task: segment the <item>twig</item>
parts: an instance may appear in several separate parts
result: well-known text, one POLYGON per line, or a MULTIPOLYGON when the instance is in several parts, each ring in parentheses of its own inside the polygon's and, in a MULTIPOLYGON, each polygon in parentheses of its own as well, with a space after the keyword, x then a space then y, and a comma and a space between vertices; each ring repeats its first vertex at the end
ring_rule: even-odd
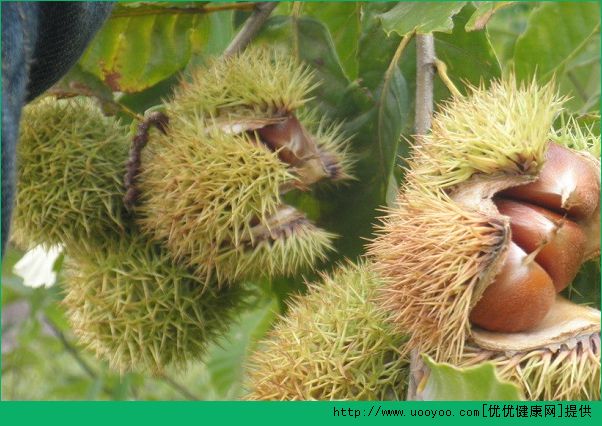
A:
MULTIPOLYGON (((417 138, 424 135, 431 129, 432 116, 434 108, 433 101, 433 88, 436 56, 435 55, 434 38, 432 34, 416 35, 416 56, 417 60, 416 77, 415 127, 415 131, 417 138)), ((409 382, 406 400, 416 400, 417 396, 417 388, 422 376, 422 371, 419 352, 415 349, 411 351, 409 382)))
POLYGON ((52 320, 48 317, 44 316, 44 321, 52 330, 52 331, 62 344, 67 352, 70 354, 90 378, 95 380, 98 378, 98 374, 94 370, 81 356, 79 352, 74 345, 70 343, 64 334, 52 320))
POLYGON ((454 97, 461 97, 463 96, 449 77, 447 73, 447 67, 445 63, 439 59, 435 59, 435 64, 438 76, 442 81, 454 97))
POLYGON ((246 3, 235 3, 219 5, 208 5, 197 7, 178 7, 174 6, 170 7, 160 7, 154 6, 143 8, 124 8, 121 10, 113 12, 110 19, 118 18, 154 15, 175 14, 205 14, 215 12, 231 10, 236 10, 249 11, 254 9, 257 3, 251 2, 246 3))
POLYGON ((159 378, 169 385, 188 399, 197 401, 201 399, 198 397, 184 386, 176 381, 172 378, 164 374, 161 374, 157 377, 159 378))
POLYGON ((141 151, 147 145, 149 132, 151 127, 157 127, 164 135, 169 121, 167 116, 161 112, 154 112, 149 114, 145 120, 141 122, 138 126, 137 132, 132 141, 129 155, 129 159, 126 166, 126 173, 124 177, 125 194, 123 198, 124 204, 127 210, 131 211, 135 205, 138 197, 138 190, 136 187, 136 181, 139 174, 141 163, 141 151))
POLYGON ((433 111, 433 84, 436 60, 435 56, 434 39, 432 34, 416 35, 416 54, 417 62, 416 75, 415 132, 418 137, 424 135, 430 130, 433 111))
POLYGON ((261 2, 256 4, 255 8, 251 16, 247 19, 239 32, 225 50, 223 54, 224 57, 231 56, 245 49, 264 24, 272 12, 278 4, 278 2, 261 2))

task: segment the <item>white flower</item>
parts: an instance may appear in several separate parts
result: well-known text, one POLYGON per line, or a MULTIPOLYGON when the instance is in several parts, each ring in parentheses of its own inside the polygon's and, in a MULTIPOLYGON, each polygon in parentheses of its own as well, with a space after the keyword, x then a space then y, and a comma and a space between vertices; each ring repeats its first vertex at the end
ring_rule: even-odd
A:
POLYGON ((43 286, 49 287, 55 284, 56 280, 56 274, 53 270, 55 262, 63 250, 63 246, 52 246, 49 250, 45 250, 40 244, 26 253, 13 267, 13 273, 23 278, 25 286, 36 288, 43 286))

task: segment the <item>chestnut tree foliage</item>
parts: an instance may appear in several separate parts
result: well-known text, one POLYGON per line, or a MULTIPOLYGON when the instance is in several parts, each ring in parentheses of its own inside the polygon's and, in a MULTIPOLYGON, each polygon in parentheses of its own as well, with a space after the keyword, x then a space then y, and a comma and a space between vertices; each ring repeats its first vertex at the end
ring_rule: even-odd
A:
MULTIPOLYGON (((315 91, 313 102, 322 115, 343 123, 356 161, 354 168, 355 180, 345 185, 287 194, 287 202, 299 207, 324 228, 339 235, 327 268, 344 258, 355 259, 361 255, 382 207, 390 204, 403 180, 403 160, 409 155, 413 132, 416 83, 416 56, 415 37, 400 51, 403 38, 412 33, 434 34, 436 57, 446 65, 448 78, 464 94, 468 85, 486 84, 493 79, 513 72, 518 80, 536 79, 542 83, 554 78, 561 93, 569 98, 565 108, 584 126, 592 126, 599 133, 600 61, 600 11, 598 2, 556 2, 534 3, 504 2, 383 3, 371 2, 313 3, 280 3, 251 43, 286 50, 314 69, 320 85, 315 91)), ((2 274, 2 394, 5 399, 234 399, 243 396, 244 362, 258 340, 269 330, 277 314, 285 310, 287 297, 305 289, 305 280, 314 278, 317 271, 263 283, 263 292, 255 297, 225 338, 212 346, 204 363, 190 366, 188 372, 169 371, 158 378, 131 372, 120 376, 79 347, 64 316, 61 276, 62 257, 53 265, 58 277, 56 285, 46 288, 29 288, 12 268, 24 253, 10 247, 4 260, 2 274)), ((137 118, 166 99, 178 81, 213 56, 222 54, 251 13, 254 3, 161 2, 117 4, 110 19, 69 74, 50 91, 61 96, 87 95, 99 99, 105 111, 135 126, 137 118)), ((469 387, 502 398, 507 392, 491 386, 495 379, 491 371, 451 372, 432 363, 438 381, 429 387, 435 396, 449 400, 448 381, 466 382, 469 387)), ((599 272, 595 264, 584 270, 569 291, 573 300, 600 305, 600 295, 596 277, 599 272)), ((449 87, 435 75, 434 98, 435 106, 450 97, 449 87)))

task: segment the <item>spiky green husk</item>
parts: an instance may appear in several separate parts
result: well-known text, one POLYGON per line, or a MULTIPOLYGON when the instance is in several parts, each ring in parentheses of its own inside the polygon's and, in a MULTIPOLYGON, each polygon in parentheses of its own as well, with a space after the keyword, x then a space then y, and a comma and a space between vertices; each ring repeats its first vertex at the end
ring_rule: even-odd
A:
POLYGON ((290 56, 277 51, 259 48, 248 48, 243 52, 227 58, 213 59, 207 67, 200 68, 194 73, 190 82, 183 81, 176 91, 174 99, 167 106, 170 117, 174 115, 194 115, 200 113, 207 115, 226 115, 231 118, 258 118, 284 114, 300 107, 308 100, 315 85, 312 73, 290 56))
POLYGON ((417 184, 409 183, 399 196, 397 206, 389 211, 378 231, 379 235, 370 245, 369 253, 374 259, 374 266, 386 282, 380 292, 379 301, 391 314, 398 331, 408 333, 409 341, 407 346, 429 354, 439 361, 454 362, 460 359, 465 341, 470 334, 469 312, 484 291, 483 279, 496 258, 500 256, 507 244, 508 232, 504 223, 482 213, 466 209, 441 192, 436 194, 429 188, 425 188, 417 184))
POLYGON ((215 245, 216 249, 224 243, 239 244, 250 231, 254 217, 264 221, 275 213, 280 203, 280 188, 294 180, 275 154, 262 145, 253 142, 246 134, 232 135, 215 130, 210 132, 202 126, 202 119, 183 122, 174 116, 168 136, 158 137, 151 142, 143 154, 143 169, 140 181, 142 196, 140 211, 143 217, 140 222, 149 231, 154 231, 158 237, 170 240, 170 234, 181 249, 174 252, 180 256, 196 251, 205 252, 205 246, 215 245))
POLYGON ((251 356, 249 379, 250 394, 247 399, 260 400, 366 400, 403 399, 407 374, 407 360, 400 355, 400 349, 404 342, 404 337, 393 330, 388 323, 388 315, 372 302, 381 283, 367 265, 357 265, 347 264, 330 276, 324 276, 322 283, 311 284, 307 295, 298 297, 291 305, 287 314, 275 327, 268 338, 259 345, 259 350, 251 356))
POLYGON ((582 127, 572 115, 565 122, 563 117, 563 124, 559 130, 552 130, 552 140, 562 145, 579 152, 587 152, 592 155, 595 159, 600 159, 601 149, 601 144, 600 135, 596 135, 591 127, 582 127))
POLYGON ((219 251, 213 263, 218 282, 232 282, 237 280, 251 277, 272 276, 288 276, 325 260, 327 251, 333 250, 332 241, 336 235, 327 232, 307 222, 305 222, 274 238, 264 239, 251 246, 244 244, 237 246, 228 246, 219 251))
POLYGON ((167 366, 184 367, 188 361, 200 359, 211 342, 226 331, 233 318, 244 304, 246 291, 240 287, 221 290, 206 287, 204 282, 174 261, 164 249, 139 237, 127 237, 107 245, 103 251, 83 243, 69 253, 71 257, 67 264, 66 295, 64 301, 71 324, 80 341, 94 351, 98 357, 107 360, 112 368, 122 371, 135 370, 159 373, 167 366))
POLYGON ((123 186, 122 182, 128 150, 127 129, 113 118, 104 116, 99 107, 91 100, 84 98, 59 100, 47 97, 23 109, 18 157, 19 166, 13 231, 16 239, 22 245, 44 245, 67 244, 82 240, 93 241, 109 233, 121 233, 123 229, 123 186))
POLYGON ((421 138, 408 165, 405 187, 398 199, 398 205, 389 211, 369 252, 375 257, 375 267, 388 280, 381 298, 385 307, 397 313, 395 318, 399 328, 410 333, 410 347, 429 353, 439 361, 456 362, 460 359, 465 340, 470 335, 469 312, 492 279, 498 265, 496 260, 503 256, 510 237, 507 221, 498 215, 496 208, 488 209, 486 197, 493 195, 496 184, 498 191, 513 184, 504 182, 525 183, 536 176, 544 162, 546 146, 552 135, 551 125, 563 102, 555 93, 552 84, 540 87, 534 82, 520 86, 511 78, 491 83, 490 88, 472 88, 468 96, 454 98, 434 117, 432 132, 421 138))
POLYGON ((171 123, 169 134, 160 136, 148 146, 143 159, 144 169, 141 176, 142 203, 139 209, 140 224, 145 231, 166 242, 175 257, 195 268, 200 275, 217 277, 219 283, 265 274, 274 275, 287 274, 308 266, 323 258, 330 247, 331 235, 312 225, 298 227, 273 239, 258 241, 254 231, 259 224, 270 230, 269 220, 282 207, 280 190, 296 181, 276 154, 244 134, 229 134, 209 125, 204 128, 201 117, 190 120, 175 116, 171 123))
POLYGON ((538 349, 526 352, 508 353, 489 351, 473 346, 468 346, 460 362, 460 366, 468 366, 487 361, 493 362, 500 376, 519 384, 529 400, 600 400, 600 334, 595 333, 556 347, 538 349))
POLYGON ((412 167, 417 179, 436 188, 447 188, 465 181, 475 174, 496 175, 536 175, 543 164, 546 145, 551 135, 550 130, 554 119, 559 112, 563 101, 556 93, 552 84, 540 87, 534 82, 519 86, 513 77, 504 80, 493 82, 490 87, 473 87, 467 97, 456 97, 444 105, 433 120, 431 133, 425 136, 415 150, 412 167))
POLYGON ((416 147, 406 178, 407 182, 396 206, 389 211, 370 250, 375 259, 375 268, 384 276, 386 283, 379 299, 386 308, 395 312, 394 320, 399 329, 409 332, 408 349, 425 352, 439 360, 465 366, 489 360, 495 363, 501 376, 521 384, 529 399, 580 399, 599 398, 599 334, 592 335, 573 346, 575 338, 554 346, 543 343, 540 348, 526 351, 509 348, 508 352, 485 350, 477 346, 468 318, 471 309, 494 277, 509 241, 508 222, 490 202, 496 192, 534 179, 542 166, 547 142, 551 139, 571 148, 596 153, 600 140, 579 130, 552 131, 551 125, 562 101, 554 94, 551 85, 539 88, 534 84, 518 88, 513 80, 493 84, 490 89, 474 89, 468 97, 453 100, 435 117, 432 134, 425 136, 416 147))
POLYGON ((342 123, 331 123, 323 118, 317 119, 319 112, 316 110, 308 110, 304 113, 300 115, 300 120, 303 124, 312 134, 320 153, 329 172, 330 179, 334 181, 343 181, 353 179, 352 167, 356 160, 349 150, 349 138, 344 135, 342 123))

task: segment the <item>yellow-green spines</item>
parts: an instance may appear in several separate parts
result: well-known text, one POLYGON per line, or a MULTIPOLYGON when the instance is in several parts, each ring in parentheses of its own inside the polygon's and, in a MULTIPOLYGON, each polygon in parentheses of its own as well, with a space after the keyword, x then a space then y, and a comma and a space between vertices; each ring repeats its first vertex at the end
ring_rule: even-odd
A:
POLYGON ((445 188, 456 185, 479 173, 487 175, 536 175, 543 164, 545 149, 551 135, 550 130, 554 119, 560 110, 562 101, 556 93, 552 84, 541 87, 534 82, 524 85, 518 85, 513 77, 493 82, 490 87, 474 87, 467 97, 457 97, 447 103, 434 117, 431 132, 425 136, 415 151, 412 167, 417 178, 434 187, 445 188))
POLYGON ((177 264, 163 248, 137 237, 127 237, 115 243, 109 243, 104 250, 82 245, 71 253, 72 257, 67 265, 66 294, 64 301, 73 330, 80 340, 101 358, 107 360, 112 368, 122 371, 134 370, 160 373, 166 366, 184 367, 187 361, 200 359, 211 342, 225 331, 244 302, 246 291, 239 287, 221 290, 206 287, 205 283, 188 270, 177 264))
POLYGON ((168 136, 157 136, 147 148, 143 158, 144 170, 141 177, 142 196, 139 222, 146 231, 165 241, 175 256, 195 268, 199 274, 216 277, 221 282, 262 274, 289 274, 322 258, 330 246, 331 235, 307 223, 271 238, 270 232, 270 217, 275 215, 281 207, 280 189, 296 180, 275 154, 243 133, 235 135, 197 125, 197 121, 183 121, 174 116, 168 136), (262 226, 266 228, 266 240, 258 239, 256 229, 262 226))
POLYGON ((431 133, 421 138, 415 149, 406 174, 406 183, 394 208, 390 209, 370 250, 375 260, 375 267, 386 280, 381 300, 384 306, 392 311, 399 328, 410 335, 410 346, 432 355, 439 361, 456 362, 460 359, 466 338, 470 335, 469 312, 481 295, 498 265, 495 261, 504 254, 509 238, 509 224, 499 217, 494 206, 480 195, 491 197, 494 193, 512 185, 503 181, 516 180, 515 185, 536 176, 543 164, 547 143, 553 135, 551 125, 560 108, 561 101, 551 85, 540 87, 533 83, 520 86, 512 79, 493 82, 489 88, 473 88, 468 96, 454 98, 435 115, 431 133), (461 198, 457 192, 461 186, 463 193, 461 198))
POLYGON ((356 159, 350 151, 349 146, 350 139, 346 136, 342 129, 342 123, 331 123, 324 119, 317 119, 318 111, 312 110, 307 113, 302 115, 300 119, 304 126, 310 130, 322 157, 324 163, 329 173, 329 178, 333 181, 345 181, 350 179, 354 179, 352 169, 356 159))
POLYGON ((566 344, 542 348, 535 350, 509 353, 484 350, 473 345, 468 346, 460 362, 460 366, 468 366, 487 361, 491 361, 502 378, 509 380, 520 385, 528 400, 562 400, 566 401, 585 400, 600 400, 600 337, 598 333, 569 340, 566 344))
POLYGON ((137 214, 142 229, 157 240, 164 241, 176 258, 194 268, 201 275, 217 278, 218 285, 260 275, 277 275, 290 274, 309 266, 324 258, 334 236, 318 228, 283 204, 280 195, 296 187, 306 191, 310 185, 322 179, 341 180, 349 178, 350 160, 345 148, 346 139, 341 136, 340 126, 299 121, 296 110, 305 103, 313 86, 311 73, 289 56, 261 49, 250 49, 233 57, 216 59, 207 67, 196 72, 190 82, 183 82, 165 109, 170 121, 165 135, 154 133, 143 155, 140 187, 142 195, 137 214))
POLYGON ((495 259, 499 257, 507 244, 508 232, 503 223, 478 212, 469 210, 459 205, 443 193, 434 194, 431 190, 416 184, 408 184, 398 198, 397 206, 391 209, 380 227, 378 237, 370 245, 369 252, 374 258, 374 268, 381 274, 385 283, 380 291, 379 302, 392 313, 392 319, 399 332, 406 332, 409 337, 408 348, 415 348, 445 362, 453 362, 460 359, 466 338, 470 335, 469 312, 485 289, 482 283, 485 275, 495 259))
MULTIPOLYGON (((201 257, 209 256, 212 246, 215 252, 225 243, 239 244, 244 237, 249 234, 252 220, 256 217, 263 220, 275 213, 280 202, 279 189, 294 179, 278 159, 277 155, 259 144, 253 143, 246 134, 233 135, 199 126, 196 122, 182 122, 175 116, 168 135, 154 138, 145 151, 143 157, 144 168, 141 178, 142 200, 140 209, 142 226, 159 237, 168 239, 170 245, 179 257, 197 251, 201 257)), ((193 264, 199 263, 200 259, 191 259, 193 264)))
POLYGON ((106 117, 92 100, 81 98, 62 100, 45 98, 24 109, 21 124, 20 142, 18 148, 19 168, 14 223, 14 232, 17 240, 24 245, 42 244, 46 245, 67 244, 85 239, 91 241, 111 232, 120 233, 123 229, 122 215, 124 210, 122 201, 123 187, 122 181, 128 149, 127 130, 114 118, 106 117))
POLYGON ((341 268, 332 275, 323 277, 323 282, 310 285, 308 294, 297 298, 291 305, 288 312, 275 327, 268 338, 259 344, 258 351, 252 355, 249 376, 250 400, 366 400, 403 399, 407 377, 407 361, 399 355, 405 339, 389 326, 386 313, 373 304, 380 282, 366 265, 357 266, 349 264, 341 268))
POLYGON ((291 275, 299 271, 326 259, 326 252, 333 249, 331 242, 335 236, 303 219, 297 223, 289 225, 285 225, 285 229, 279 230, 270 235, 266 227, 268 233, 265 238, 258 239, 254 242, 243 243, 237 246, 224 246, 212 260, 218 282, 232 281, 251 277, 291 275))
POLYGON ((243 52, 229 57, 212 60, 208 67, 200 68, 193 73, 191 81, 184 81, 176 91, 174 98, 167 106, 171 115, 200 113, 218 115, 225 113, 231 117, 270 117, 277 114, 285 114, 302 106, 310 97, 310 93, 315 86, 312 72, 291 56, 272 50, 257 48, 249 48, 243 52))
POLYGON ((594 158, 599 150, 599 138, 573 124, 560 131, 553 131, 552 122, 559 111, 562 100, 555 95, 551 85, 540 88, 533 83, 520 87, 512 80, 493 83, 490 89, 476 88, 466 97, 453 99, 435 116, 432 133, 421 138, 416 146, 406 174, 406 181, 395 206, 390 209, 369 249, 376 271, 382 275, 384 283, 377 301, 390 312, 399 332, 406 332, 409 338, 405 349, 427 354, 439 361, 450 362, 461 367, 492 361, 501 377, 519 384, 528 399, 584 399, 599 398, 599 311, 592 319, 576 309, 577 305, 564 309, 557 299, 547 317, 548 324, 519 333, 487 332, 469 323, 470 312, 485 290, 500 271, 510 243, 510 217, 501 215, 492 199, 502 191, 535 180, 540 172, 549 142, 555 141, 580 152, 599 166, 599 161, 594 158))
POLYGON ((592 155, 595 159, 600 159, 601 151, 601 144, 600 135, 596 135, 592 128, 587 126, 580 126, 576 119, 572 115, 565 121, 563 117, 563 124, 559 130, 552 130, 551 140, 579 152, 587 152, 592 155))

